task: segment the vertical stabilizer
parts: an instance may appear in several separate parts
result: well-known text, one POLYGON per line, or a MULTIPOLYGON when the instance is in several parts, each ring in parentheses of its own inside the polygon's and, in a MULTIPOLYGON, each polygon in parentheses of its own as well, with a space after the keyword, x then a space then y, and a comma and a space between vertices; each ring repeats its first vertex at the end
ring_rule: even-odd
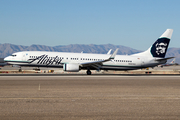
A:
POLYGON ((157 40, 149 49, 144 52, 132 55, 135 56, 140 56, 153 57, 157 57, 164 58, 166 54, 169 44, 173 31, 173 29, 167 29, 157 40))
POLYGON ((172 34, 173 30, 171 29, 167 29, 160 37, 152 46, 151 49, 151 53, 153 57, 159 57, 164 58, 168 48, 169 44, 172 34))

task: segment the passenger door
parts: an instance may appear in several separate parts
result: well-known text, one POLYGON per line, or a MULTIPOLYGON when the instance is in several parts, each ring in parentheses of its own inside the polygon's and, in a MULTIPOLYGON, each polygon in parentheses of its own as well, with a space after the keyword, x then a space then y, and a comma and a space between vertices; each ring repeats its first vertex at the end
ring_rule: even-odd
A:
POLYGON ((22 53, 22 61, 27 61, 28 54, 26 53, 22 53))

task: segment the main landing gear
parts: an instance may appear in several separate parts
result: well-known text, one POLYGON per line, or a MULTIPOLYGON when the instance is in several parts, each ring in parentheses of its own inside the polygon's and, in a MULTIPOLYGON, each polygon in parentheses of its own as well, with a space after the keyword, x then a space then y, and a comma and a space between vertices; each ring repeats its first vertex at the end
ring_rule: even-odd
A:
POLYGON ((87 75, 91 75, 91 71, 89 69, 86 71, 87 75))
POLYGON ((19 72, 22 72, 22 70, 20 66, 19 72))

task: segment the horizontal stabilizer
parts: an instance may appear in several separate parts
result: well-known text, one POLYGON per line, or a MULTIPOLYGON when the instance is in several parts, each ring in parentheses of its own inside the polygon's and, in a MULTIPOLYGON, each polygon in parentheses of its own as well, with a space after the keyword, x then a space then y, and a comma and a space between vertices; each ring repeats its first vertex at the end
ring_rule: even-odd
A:
POLYGON ((176 57, 170 57, 168 58, 157 59, 154 61, 162 61, 174 58, 176 57))

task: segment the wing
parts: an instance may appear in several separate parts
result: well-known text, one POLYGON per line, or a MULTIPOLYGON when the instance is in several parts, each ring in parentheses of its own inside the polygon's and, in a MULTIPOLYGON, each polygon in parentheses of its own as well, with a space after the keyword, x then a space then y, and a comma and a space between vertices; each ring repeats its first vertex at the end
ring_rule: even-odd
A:
POLYGON ((82 63, 79 65, 82 67, 93 67, 98 70, 100 70, 101 67, 104 62, 110 61, 115 58, 116 55, 118 51, 118 49, 116 49, 112 55, 107 59, 99 61, 97 61, 82 63))

